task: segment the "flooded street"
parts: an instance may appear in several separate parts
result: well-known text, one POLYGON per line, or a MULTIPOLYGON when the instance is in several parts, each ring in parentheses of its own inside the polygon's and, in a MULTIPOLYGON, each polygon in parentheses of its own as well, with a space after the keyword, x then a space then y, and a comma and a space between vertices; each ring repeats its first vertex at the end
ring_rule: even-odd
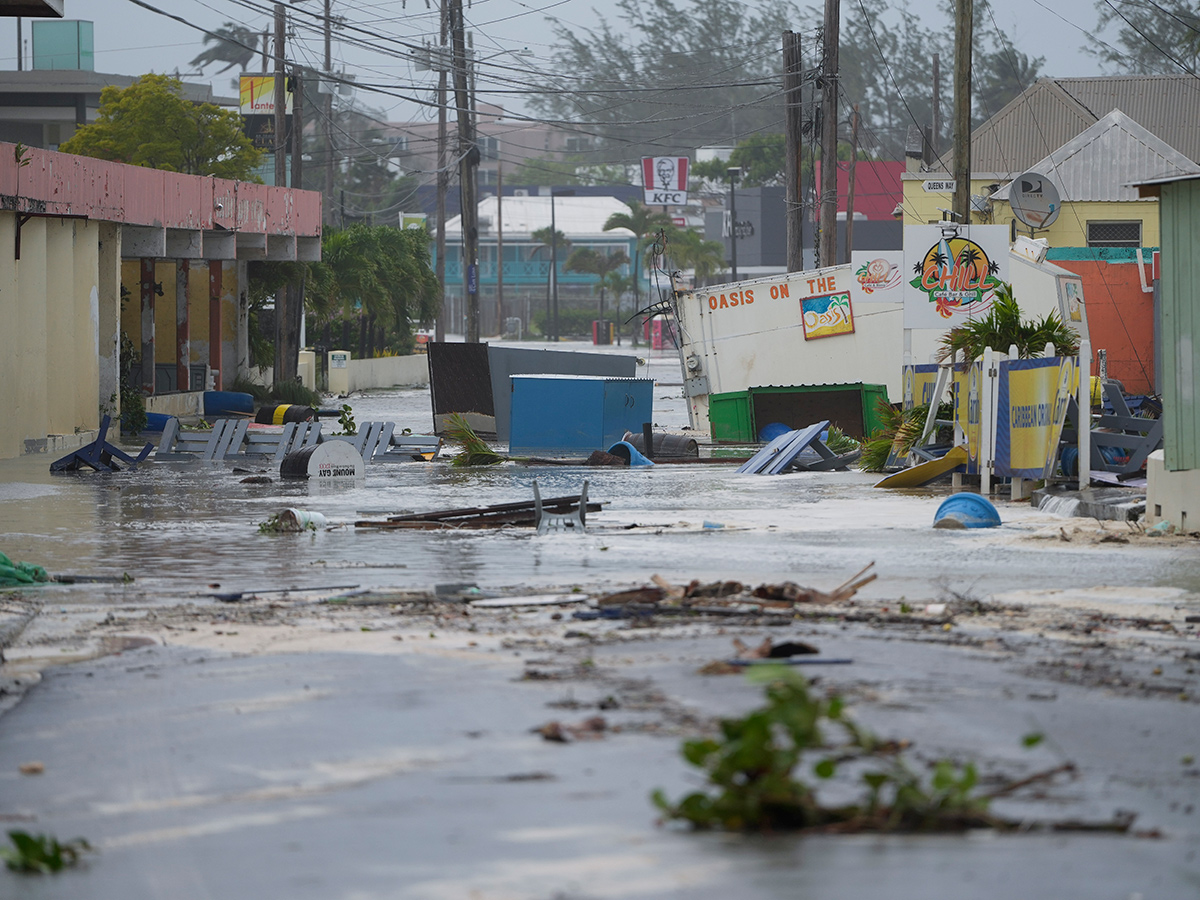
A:
MULTIPOLYGON (((7 826, 87 838, 100 848, 84 869, 40 880, 0 872, 0 896, 27 898, 541 898, 1028 897, 1146 899, 1200 896, 1200 704, 1200 544, 1188 537, 1148 538, 1122 523, 1060 518, 998 499, 1002 527, 954 532, 930 527, 948 487, 883 492, 861 471, 745 477, 729 465, 693 464, 620 469, 522 464, 459 470, 443 461, 369 465, 365 480, 340 488, 283 480, 263 465, 150 464, 118 475, 50 476, 46 456, 0 461, 0 549, 12 558, 99 580, 8 594, 0 612, 30 619, 4 650, 6 711, 0 718, 0 816, 7 826), (698 675, 705 664, 730 657, 732 639, 801 638, 849 664, 807 667, 823 689, 845 696, 854 715, 882 735, 912 741, 914 760, 975 759, 988 783, 1006 783, 1070 761, 1073 775, 1003 799, 1001 811, 1024 822, 1109 820, 1119 809, 1138 814, 1131 834, 760 836, 697 834, 656 826, 648 792, 695 790, 699 777, 680 760, 678 743, 758 704, 762 691, 742 678, 698 675), (838 608, 795 608, 795 615, 588 620, 586 601, 660 577, 672 585, 732 579, 752 585, 790 581, 829 592, 871 562, 878 577, 838 608), (535 534, 532 529, 420 531, 354 528, 356 519, 530 500, 536 478, 545 497, 579 493, 605 505, 582 534, 535 534), (530 732, 550 720, 578 721, 602 709, 608 725, 603 738, 558 745, 530 732), (288 506, 323 513, 335 527, 315 534, 261 534, 259 524, 288 506), (433 595, 445 584, 472 585, 518 605, 493 609, 433 595), (17 766, 38 760, 46 774, 20 775, 17 766), (222 604, 213 594, 243 592, 247 602, 222 604), (1047 738, 1031 751, 1020 746, 1031 731, 1047 738), (534 594, 558 605, 518 604, 534 594), (262 472, 271 484, 242 483, 262 472)), ((395 388, 349 397, 357 423, 385 420, 420 433, 432 429, 429 389, 395 388)), ((676 355, 638 350, 655 382, 655 425, 678 430, 688 422, 676 355)))

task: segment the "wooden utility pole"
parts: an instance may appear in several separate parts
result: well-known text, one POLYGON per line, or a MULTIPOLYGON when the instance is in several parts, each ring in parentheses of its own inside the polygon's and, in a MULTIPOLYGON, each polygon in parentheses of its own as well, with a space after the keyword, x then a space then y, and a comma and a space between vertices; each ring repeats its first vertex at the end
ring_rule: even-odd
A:
POLYGON ((497 318, 497 334, 504 335, 503 266, 504 245, 503 238, 503 194, 502 161, 497 159, 497 250, 496 255, 497 277, 497 298, 496 302, 497 318))
POLYGON ((936 159, 940 157, 941 149, 940 144, 942 127, 940 106, 941 102, 940 79, 940 54, 934 53, 932 60, 932 75, 933 79, 932 94, 932 156, 936 159))
POLYGON ((467 343, 477 343, 480 339, 480 324, 477 269, 479 253, 478 248, 477 169, 479 156, 472 113, 472 105, 468 83, 468 65, 462 7, 462 0, 450 0, 452 49, 454 60, 454 84, 458 126, 458 141, 460 185, 464 295, 467 305, 467 343))
POLYGON ((786 178, 785 220, 786 226, 786 265, 789 272, 803 270, 803 224, 804 216, 801 198, 802 96, 802 59, 800 35, 786 30, 782 36, 784 75, 786 178))
POLYGON ((823 42, 822 85, 823 89, 822 112, 822 156, 820 198, 820 237, 818 266, 837 265, 837 193, 838 75, 840 8, 840 0, 825 0, 823 42))
POLYGON ((445 267, 446 245, 445 223, 446 215, 446 199, 449 182, 447 143, 447 71, 445 67, 445 51, 448 29, 448 15, 447 0, 442 0, 439 52, 438 59, 438 110, 435 247, 436 256, 435 273, 438 281, 439 301, 434 334, 435 341, 445 341, 445 267))
POLYGON ((324 198, 323 208, 325 221, 330 224, 333 220, 332 204, 334 187, 335 145, 333 110, 333 98, 334 82, 328 79, 332 72, 332 48, 331 33, 332 29, 331 6, 332 0, 324 0, 324 64, 327 90, 323 98, 323 109, 325 121, 324 198))
POLYGON ((971 118, 971 72, 973 29, 973 0, 956 0, 955 11, 955 56, 953 142, 953 176, 956 183, 952 204, 955 220, 961 224, 970 224, 971 118))
POLYGON ((851 153, 848 170, 847 200, 846 205, 845 249, 844 262, 848 263, 852 261, 853 244, 854 212, 856 165, 858 149, 859 105, 854 103, 852 117, 851 142, 851 153))
POLYGON ((286 85, 285 56, 285 37, 286 23, 284 5, 277 1, 274 6, 274 23, 275 31, 274 54, 274 107, 275 140, 274 144, 275 182, 276 186, 285 186, 287 182, 286 148, 286 85))
MULTIPOLYGON (((286 93, 285 46, 286 19, 283 3, 276 2, 274 6, 274 25, 275 31, 274 54, 274 118, 275 132, 274 155, 274 179, 276 187, 287 185, 286 120, 286 93)), ((277 290, 275 301, 274 326, 274 349, 273 382, 278 385, 284 381, 284 363, 287 335, 288 291, 285 286, 277 290)))

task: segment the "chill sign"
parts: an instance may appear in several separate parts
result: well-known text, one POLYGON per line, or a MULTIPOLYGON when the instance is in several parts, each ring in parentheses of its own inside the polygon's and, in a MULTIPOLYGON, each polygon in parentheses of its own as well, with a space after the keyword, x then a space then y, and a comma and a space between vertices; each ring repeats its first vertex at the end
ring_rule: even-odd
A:
POLYGON ((688 157, 652 157, 642 159, 642 167, 644 194, 644 201, 647 205, 670 206, 679 206, 687 204, 687 185, 689 161, 688 157))

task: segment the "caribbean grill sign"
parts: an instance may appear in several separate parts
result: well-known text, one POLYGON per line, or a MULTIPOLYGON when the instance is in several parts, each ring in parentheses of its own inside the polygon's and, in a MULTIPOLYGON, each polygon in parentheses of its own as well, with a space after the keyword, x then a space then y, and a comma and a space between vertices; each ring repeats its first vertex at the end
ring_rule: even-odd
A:
POLYGON ((904 297, 904 327, 918 329, 930 328, 945 330, 966 320, 986 314, 994 300, 994 292, 1000 282, 1008 280, 1009 226, 979 225, 963 228, 929 225, 904 228, 904 255, 907 286, 904 297))

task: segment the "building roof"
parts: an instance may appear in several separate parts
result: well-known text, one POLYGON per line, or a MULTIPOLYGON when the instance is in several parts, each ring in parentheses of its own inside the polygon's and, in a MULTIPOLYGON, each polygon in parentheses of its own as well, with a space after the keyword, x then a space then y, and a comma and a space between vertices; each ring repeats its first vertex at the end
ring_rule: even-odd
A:
MULTIPOLYGON (((104 87, 111 86, 125 89, 138 80, 138 76, 121 75, 74 69, 36 69, 19 71, 0 71, 0 95, 72 94, 93 95, 98 98, 104 87)), ((182 84, 182 97, 194 103, 210 102, 223 107, 238 107, 238 98, 214 96, 211 84, 189 82, 185 80, 182 84)))
POLYGON ((64 5, 63 0, 0 0, 0 17, 16 17, 20 16, 39 17, 64 17, 64 5))
MULTIPOLYGON (((1123 111, 1128 117, 1192 161, 1200 164, 1200 80, 1190 75, 1111 76, 1078 78, 1041 78, 972 132, 972 171, 1011 177, 1033 168, 1032 164, 1117 108, 1123 111)), ((951 158, 948 154, 941 160, 949 172, 951 158)))
MULTIPOLYGON (((1200 166, 1140 125, 1119 109, 1115 109, 1047 156, 1029 166, 1029 170, 1047 176, 1057 189, 1063 201, 1130 201, 1139 199, 1137 189, 1130 183, 1148 179, 1200 173, 1200 166)), ((1008 200, 1011 183, 993 193, 993 199, 1008 200)))
MULTIPOLYGON (((903 201, 903 190, 900 179, 906 168, 903 161, 872 161, 858 160, 855 169, 855 211, 857 219, 860 213, 870 220, 893 221, 893 212, 897 204, 903 201)), ((848 162, 838 162, 837 181, 837 212, 846 213, 849 183, 848 162)), ((821 163, 817 159, 815 173, 816 183, 820 183, 821 163)))
MULTIPOLYGON (((599 196, 554 197, 554 224, 558 230, 570 239, 629 239, 633 233, 623 229, 604 231, 603 226, 610 216, 616 213, 628 213, 630 207, 613 197, 599 196)), ((551 196, 508 197, 503 200, 503 231, 505 236, 519 239, 551 224, 551 196)), ((481 234, 493 232, 497 223, 497 199, 494 195, 479 202, 478 207, 481 234)), ((461 215, 447 220, 446 231, 448 238, 461 239, 461 215)))

